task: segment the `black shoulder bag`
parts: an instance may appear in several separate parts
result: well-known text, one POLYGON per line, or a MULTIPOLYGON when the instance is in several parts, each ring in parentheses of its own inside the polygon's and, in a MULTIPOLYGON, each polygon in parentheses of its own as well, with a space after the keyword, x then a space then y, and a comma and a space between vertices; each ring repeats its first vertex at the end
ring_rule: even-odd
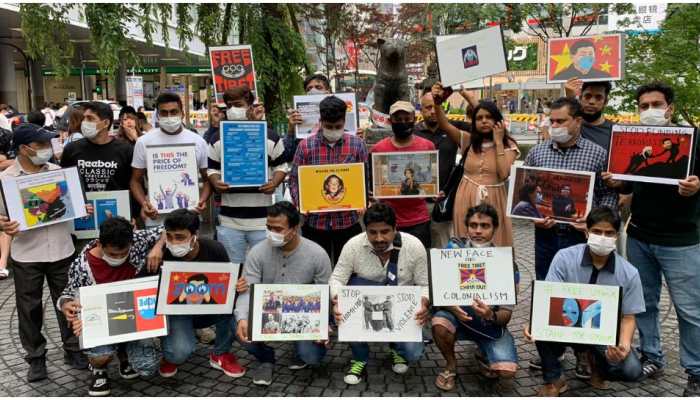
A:
POLYGON ((444 198, 436 202, 431 215, 433 221, 438 222, 447 222, 452 221, 455 197, 464 173, 464 166, 471 144, 471 140, 469 145, 464 152, 460 161, 451 171, 448 180, 442 190, 445 194, 444 198))

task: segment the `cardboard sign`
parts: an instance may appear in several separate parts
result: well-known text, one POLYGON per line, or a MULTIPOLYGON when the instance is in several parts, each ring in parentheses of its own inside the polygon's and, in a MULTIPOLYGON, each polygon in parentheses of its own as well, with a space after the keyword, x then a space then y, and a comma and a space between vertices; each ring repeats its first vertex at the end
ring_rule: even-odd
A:
POLYGON ((146 146, 146 150, 149 200, 159 213, 169 213, 177 209, 196 207, 199 201, 199 189, 198 182, 199 172, 194 144, 179 144, 174 145, 160 145, 146 146))
POLYGON ((250 45, 239 45, 233 46, 209 47, 209 53, 216 101, 217 105, 224 106, 223 93, 228 89, 246 84, 250 90, 257 96, 256 76, 253 59, 252 48, 250 45))
POLYGON ((645 182, 678 185, 678 181, 685 179, 690 175, 694 164, 695 128, 678 126, 641 126, 613 125, 608 163, 608 172, 613 173, 613 178, 619 180, 645 182))
POLYGON ((340 211, 346 211, 362 209, 366 207, 366 196, 364 163, 353 163, 349 164, 336 164, 300 166, 298 169, 299 207, 302 213, 310 212, 314 213, 340 211))
POLYGON ((334 96, 339 98, 346 103, 347 109, 344 128, 347 133, 355 135, 358 129, 358 111, 355 93, 336 93, 334 94, 329 94, 296 96, 293 97, 294 107, 301 115, 303 119, 302 124, 296 126, 296 135, 297 139, 303 139, 308 137, 315 133, 319 130, 319 122, 320 116, 319 109, 319 105, 322 100, 329 96, 334 96))
POLYGON ((99 226, 107 219, 118 216, 125 218, 127 221, 131 221, 131 214, 129 190, 123 190, 121 191, 91 192, 86 192, 87 202, 93 205, 94 211, 92 215, 80 218, 74 220, 74 233, 78 239, 90 239, 99 237, 99 226))
POLYGON ((492 248, 430 249, 430 283, 432 304, 436 306, 472 306, 474 299, 478 299, 489 305, 516 305, 516 292, 512 253, 512 247, 496 247, 492 248))
POLYGON ((374 198, 415 198, 436 197, 439 192, 439 180, 438 151, 418 151, 416 152, 400 152, 372 153, 372 172, 373 194, 374 198))
POLYGON ((624 36, 620 34, 585 36, 579 37, 551 38, 547 40, 547 83, 564 83, 571 78, 577 78, 583 81, 610 81, 622 79, 624 70, 624 36))
POLYGON ((267 121, 222 121, 220 125, 221 139, 221 165, 223 181, 233 187, 258 187, 268 183, 267 126, 267 121))
POLYGON ((508 71, 508 66, 502 31, 499 25, 468 34, 441 36, 436 37, 436 49, 441 79, 443 86, 447 87, 508 71))

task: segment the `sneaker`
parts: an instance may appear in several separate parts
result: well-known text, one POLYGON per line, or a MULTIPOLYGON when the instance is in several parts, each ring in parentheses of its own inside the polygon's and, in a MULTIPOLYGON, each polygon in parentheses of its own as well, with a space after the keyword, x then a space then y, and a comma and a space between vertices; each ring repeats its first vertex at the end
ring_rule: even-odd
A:
POLYGON ((89 396, 109 396, 111 392, 111 387, 109 380, 106 370, 102 369, 94 369, 92 374, 91 383, 89 390, 89 396))
POLYGON ((164 359, 162 359, 159 369, 159 373, 161 377, 167 378, 171 377, 177 374, 178 370, 177 365, 169 362, 164 359))
POLYGON ((206 328, 196 329, 195 332, 196 336, 201 344, 210 344, 214 342, 216 338, 216 334, 213 328, 208 327, 206 328))
POLYGON ((408 367, 407 362, 400 354, 393 349, 391 349, 390 354, 392 357, 392 370, 397 374, 404 374, 408 371, 408 367))
POLYGON ((84 355, 82 351, 64 351, 64 364, 69 365, 73 368, 81 370, 88 369, 89 363, 86 356, 84 355))
POLYGON ((40 357, 38 358, 34 358, 29 361, 30 367, 27 374, 27 378, 28 382, 33 382, 42 380, 47 378, 47 374, 46 361, 45 357, 40 357))
POLYGON ((663 373, 663 368, 646 357, 644 355, 641 360, 642 364, 642 372, 641 379, 652 378, 659 374, 663 373))
POLYGON ((576 361, 575 376, 580 379, 586 380, 591 379, 591 369, 587 357, 585 353, 580 354, 576 353, 576 361))
POLYGON ((683 397, 696 397, 700 396, 700 376, 688 375, 688 379, 686 388, 685 388, 683 393, 683 397))
POLYGON ((359 383, 362 381, 362 377, 366 375, 366 362, 351 360, 349 368, 344 378, 344 382, 349 385, 354 385, 359 383))
POLYGON ((297 356, 296 355, 288 367, 291 370, 299 370, 304 369, 308 367, 308 364, 306 363, 297 356))
POLYGON ((119 370, 119 374, 123 379, 128 380, 134 379, 138 377, 139 373, 132 367, 128 361, 126 362, 121 362, 120 365, 119 370))
POLYGON ((274 365, 271 363, 262 363, 258 368, 251 371, 251 375, 253 383, 257 385, 268 386, 272 384, 273 369, 274 365))
POLYGON ((209 359, 211 367, 215 369, 223 371, 227 376, 234 378, 238 378, 244 376, 247 370, 239 364, 235 355, 229 352, 218 355, 211 353, 209 359))

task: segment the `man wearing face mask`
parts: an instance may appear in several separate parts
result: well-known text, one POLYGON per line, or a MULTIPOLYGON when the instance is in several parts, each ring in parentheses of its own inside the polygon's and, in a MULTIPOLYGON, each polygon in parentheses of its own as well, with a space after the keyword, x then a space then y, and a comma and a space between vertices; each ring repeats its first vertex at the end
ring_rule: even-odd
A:
MULTIPOLYGON (((562 375, 563 370, 559 359, 564 353, 567 347, 572 347, 588 358, 591 365, 591 373, 590 384, 597 389, 609 388, 604 379, 631 381, 636 381, 642 373, 641 363, 631 346, 635 330, 635 316, 645 311, 640 275, 636 268, 615 252, 617 238, 622 223, 616 212, 607 207, 593 208, 586 219, 587 243, 575 245, 561 250, 555 256, 545 280, 552 282, 562 282, 618 286, 622 287, 621 314, 619 341, 616 346, 597 346, 536 341, 536 346, 542 361, 543 378, 545 383, 538 393, 538 396, 554 397, 568 390, 568 385, 562 375)), ((527 340, 533 342, 527 326, 524 333, 527 340)))
MULTIPOLYGON (((52 301, 56 302, 67 282, 67 273, 75 249, 70 235, 73 230, 73 220, 19 232, 19 222, 8 220, 4 206, 0 205, 0 227, 7 235, 12 237, 10 261, 13 266, 15 290, 20 341, 27 354, 25 358, 30 365, 26 378, 31 382, 47 378, 46 359, 46 340, 42 333, 43 317, 43 283, 46 278, 51 293, 52 301)), ((16 162, 1 173, 0 177, 11 176, 15 177, 60 169, 57 165, 48 162, 53 154, 50 141, 56 134, 33 124, 22 124, 14 130, 13 147, 17 155, 16 162)), ((82 369, 87 368, 87 362, 80 350, 77 338, 73 335, 62 313, 56 310, 64 352, 64 362, 76 368, 82 369)), ((86 205, 88 214, 92 214, 92 205, 86 205)))
MULTIPOLYGON (((160 375, 164 377, 171 377, 177 374, 179 365, 183 364, 195 350, 196 343, 195 330, 215 325, 216 331, 216 337, 214 347, 209 356, 210 367, 221 371, 228 376, 234 378, 243 376, 246 371, 238 362, 234 354, 230 352, 233 341, 232 327, 235 323, 232 315, 169 315, 168 320, 169 334, 161 339, 163 357, 159 370, 160 375)), ((218 262, 230 262, 229 258, 224 247, 218 242, 198 236, 200 223, 198 214, 193 211, 184 209, 179 209, 172 212, 165 218, 166 248, 163 259, 167 261, 193 262, 197 263, 218 262)), ((248 289, 245 279, 241 277, 237 282, 236 291, 240 294, 248 289)))
MULTIPOLYGON (((258 243, 249 253, 242 274, 248 284, 264 283, 269 284, 327 284, 331 273, 331 264, 328 255, 319 245, 301 236, 299 231, 301 216, 293 204, 283 200, 267 208, 267 240, 258 243)), ((254 384, 267 386, 271 384, 275 360, 275 350, 264 343, 249 341, 248 336, 249 291, 238 296, 234 313, 237 321, 237 335, 242 345, 262 364, 250 374, 254 384)), ((323 343, 307 341, 294 342, 295 356, 288 368, 294 370, 302 369, 308 367, 317 368, 326 353, 326 348, 323 343)))
MULTIPOLYGON (((363 140, 355 136, 344 132, 345 120, 347 106, 344 101, 334 96, 329 96, 319 103, 321 131, 301 141, 297 149, 289 178, 290 191, 295 204, 299 205, 298 174, 298 167, 305 165, 342 164, 353 163, 366 163, 368 158, 367 150, 363 140)), ((352 237, 362 232, 357 211, 342 211, 338 212, 315 213, 308 215, 302 228, 303 236, 317 243, 324 248, 335 265, 345 243, 352 237)))
MULTIPOLYGON (((668 286, 674 307, 677 311, 680 336, 680 363, 688 374, 688 381, 684 396, 700 396, 700 290, 700 236, 698 232, 698 221, 700 217, 700 197, 698 193, 700 186, 700 163, 696 163, 690 177, 678 181, 678 186, 636 182, 624 184, 610 180, 615 186, 621 187, 622 193, 633 193, 631 206, 632 216, 627 229, 627 255, 631 263, 638 268, 643 286, 646 311, 636 316, 640 337, 644 377, 651 377, 662 372, 665 362, 660 340, 659 307, 662 273, 668 286)), ((671 125, 671 119, 674 109, 674 93, 671 87, 661 83, 654 83, 638 87, 637 100, 641 122, 646 125, 671 125)))
MULTIPOLYGON (((63 312, 76 336, 80 336, 82 325, 79 315, 81 307, 78 294, 78 288, 127 280, 145 275, 149 252, 156 246, 162 247, 162 227, 153 228, 134 232, 130 222, 120 217, 106 219, 99 227, 99 238, 90 242, 81 252, 71 265, 68 274, 68 283, 56 303, 57 308, 63 312)), ((134 379, 140 376, 147 377, 154 375, 158 369, 160 357, 154 339, 142 339, 118 345, 107 345, 85 350, 92 370, 91 385, 88 392, 92 396, 106 396, 110 394, 111 387, 106 369, 116 353, 119 360, 119 374, 124 379, 134 379), (126 351, 120 351, 123 345, 126 351)), ((157 265, 150 264, 148 269, 151 273, 157 265)))
MULTIPOLYGON (((372 147, 370 153, 385 152, 429 151, 435 149, 434 143, 414 134, 415 110, 411 102, 397 101, 390 108, 390 114, 393 136, 384 138, 372 147)), ((416 237, 422 242, 426 249, 431 247, 430 216, 425 198, 411 198, 407 199, 388 199, 382 200, 395 210, 397 219, 397 226, 400 231, 409 233, 416 237)))

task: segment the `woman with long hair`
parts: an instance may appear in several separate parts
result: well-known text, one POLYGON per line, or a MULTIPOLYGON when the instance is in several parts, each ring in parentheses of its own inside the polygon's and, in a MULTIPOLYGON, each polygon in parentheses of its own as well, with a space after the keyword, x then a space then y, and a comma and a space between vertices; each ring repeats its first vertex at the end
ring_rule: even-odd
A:
POLYGON ((68 125, 68 135, 65 139, 63 143, 64 146, 71 142, 76 141, 83 138, 81 130, 81 126, 83 119, 83 110, 75 106, 70 112, 69 116, 68 125))
MULTIPOLYGON (((505 218, 507 201, 506 183, 513 163, 520 153, 516 142, 506 131, 503 117, 496 104, 490 101, 482 101, 475 105, 471 115, 471 132, 464 132, 450 124, 441 107, 435 107, 439 128, 447 133, 450 138, 460 146, 462 152, 468 149, 464 166, 464 173, 456 194, 454 206, 454 237, 467 237, 467 228, 464 221, 468 209, 481 203, 491 204, 498 212, 500 229, 494 234, 493 243, 497 246, 512 246, 513 241, 511 220, 505 218)), ((436 105, 444 101, 442 87, 438 84, 432 90, 436 105)))
POLYGON ((143 131, 142 127, 141 122, 135 113, 126 112, 122 115, 118 132, 117 137, 134 145, 139 136, 143 136, 143 131))

